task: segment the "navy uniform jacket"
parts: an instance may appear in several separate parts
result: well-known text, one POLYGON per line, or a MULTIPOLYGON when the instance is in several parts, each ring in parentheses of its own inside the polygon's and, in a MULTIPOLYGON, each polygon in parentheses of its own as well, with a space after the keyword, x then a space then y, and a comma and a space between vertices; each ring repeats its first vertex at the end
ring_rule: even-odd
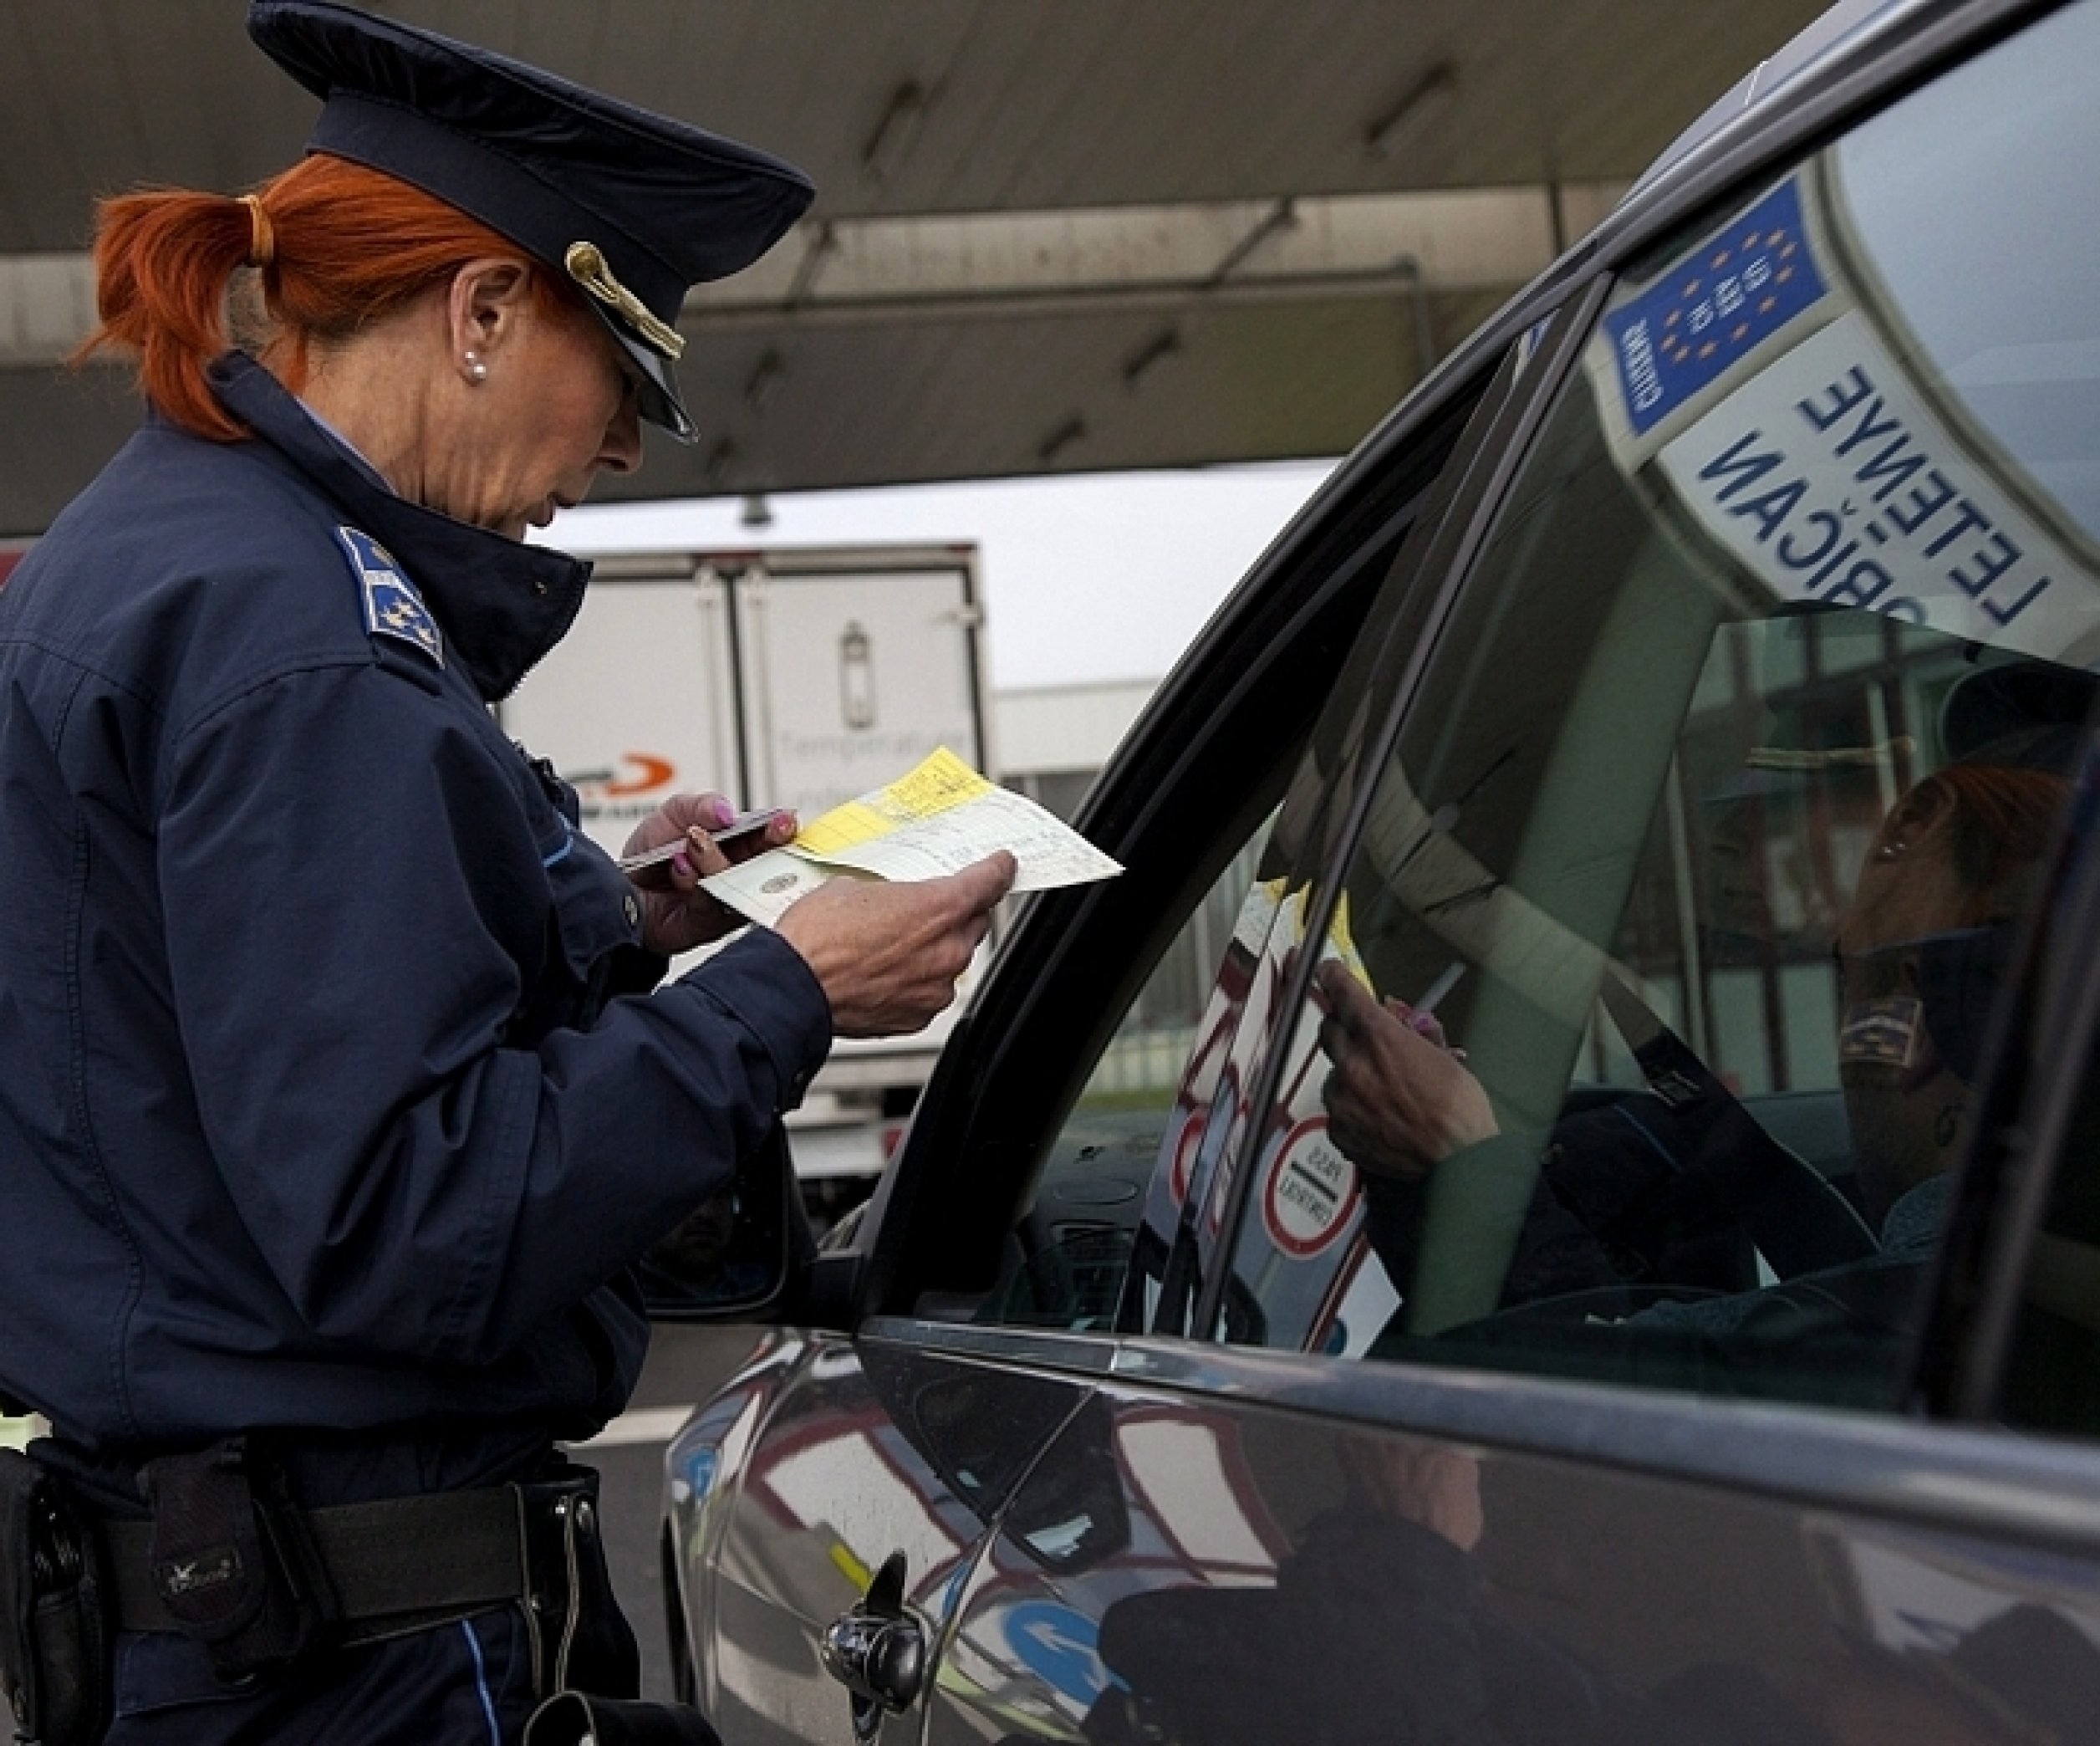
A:
POLYGON ((573 1438, 594 1431, 624 1403, 647 1338, 629 1266, 768 1138, 829 1046, 829 1008, 808 966, 777 935, 755 929, 686 978, 647 994, 663 963, 642 950, 632 888, 575 826, 573 796, 502 735, 487 712, 563 634, 580 604, 589 566, 459 523, 394 497, 256 364, 232 355, 214 369, 215 386, 261 440, 216 445, 151 420, 18 567, 0 601, 0 1383, 91 1448, 147 1447, 257 1425, 364 1429, 446 1422, 573 1438))

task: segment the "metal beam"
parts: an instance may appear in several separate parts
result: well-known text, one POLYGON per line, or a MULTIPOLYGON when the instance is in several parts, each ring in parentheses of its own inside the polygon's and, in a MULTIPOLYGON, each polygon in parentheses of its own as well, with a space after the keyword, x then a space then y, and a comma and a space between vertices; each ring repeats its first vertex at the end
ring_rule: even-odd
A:
MULTIPOLYGON (((803 225, 760 267, 722 284, 700 288, 688 301, 680 324, 689 332, 844 325, 925 315, 944 319, 1063 314, 1092 309, 1168 309, 1195 303, 1240 304, 1496 289, 1525 283, 1553 258, 1557 191, 1543 186, 1467 191, 838 221, 803 225)), ((92 259, 84 253, 0 256, 0 369, 45 368, 69 356, 94 327, 92 259)), ((1557 190, 1559 215, 1593 222, 1608 209, 1616 185, 1592 184, 1557 190)))

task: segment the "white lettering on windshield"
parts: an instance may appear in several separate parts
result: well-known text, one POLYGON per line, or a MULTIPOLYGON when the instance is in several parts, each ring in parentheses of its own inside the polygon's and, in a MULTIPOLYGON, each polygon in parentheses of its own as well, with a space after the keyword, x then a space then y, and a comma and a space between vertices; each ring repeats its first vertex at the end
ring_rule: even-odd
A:
POLYGON ((1796 402, 1795 411, 1808 431, 1830 441, 1827 453, 1844 463, 1838 483, 1859 488, 1831 501, 1831 474, 1805 467, 1794 460, 1785 431, 1769 438, 1761 428, 1747 431, 1697 464, 1696 475, 1726 514, 1747 523, 1756 544, 1771 552, 1807 596, 1925 621, 1925 605, 1909 595, 1891 595, 1899 573, 1909 579, 1921 570, 1956 590, 2000 627, 2011 625, 2053 585, 2015 539, 1951 481, 1952 458, 1944 463, 1889 406, 1865 367, 1854 364, 1836 380, 1796 402))

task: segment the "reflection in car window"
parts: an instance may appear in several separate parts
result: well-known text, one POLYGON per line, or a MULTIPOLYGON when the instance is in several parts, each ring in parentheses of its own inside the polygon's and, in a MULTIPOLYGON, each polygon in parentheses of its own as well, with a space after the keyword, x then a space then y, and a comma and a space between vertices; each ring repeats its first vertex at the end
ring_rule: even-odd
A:
POLYGON ((1213 973, 1236 929, 1235 909, 1248 886, 1269 832, 1267 821, 1233 858, 1175 934, 1095 1063, 1037 1177, 1031 1205, 1012 1233, 999 1283, 976 1318, 993 1324, 1105 1330, 1114 1323, 1137 1223, 1138 1208, 1173 1112, 1183 1070, 1195 1048, 1213 973))
MULTIPOLYGON (((1354 560, 1384 579, 1369 621, 1334 672, 1328 696, 1346 702, 1321 714, 1292 773, 1249 881, 1246 881, 1161 1133, 1117 1320, 1119 1329, 1185 1335, 1194 1329, 1206 1288, 1219 1269, 1224 1224, 1238 1189, 1235 1167, 1256 1091, 1284 1013, 1279 999, 1308 937, 1308 870, 1329 865, 1349 809, 1344 780, 1359 746, 1389 715, 1398 678, 1380 662, 1384 649, 1409 646, 1433 612, 1435 590, 1413 585, 1428 572, 1460 494, 1559 317, 1542 316, 1504 355, 1467 416, 1464 436, 1445 462, 1397 549, 1384 539, 1357 546, 1354 560)), ((1228 1275, 1220 1311, 1226 1338, 1254 1343, 1264 1337, 1262 1308, 1254 1297, 1228 1275)))
POLYGON ((2059 1148, 2057 1180, 2026 1264, 2018 1319, 2004 1383, 2004 1417, 2017 1424, 2100 1439, 2100 1059, 2092 1059, 2083 1077, 2083 1093, 2059 1148))
POLYGON ((2091 376, 2100 369, 2100 260, 2072 169, 2099 146, 2100 7, 2087 3, 1996 49, 1751 194, 1722 222, 1617 288, 1499 519, 1378 782, 1247 1180, 1232 1269, 1267 1344, 1373 1357, 1511 1366, 1724 1392, 1873 1405, 1891 1397, 1967 1123, 1995 998, 2040 892, 2100 653, 2100 573, 2087 517, 2100 457, 2091 376))
MULTIPOLYGON (((1913 345, 1945 386, 1934 391, 1978 441, 2011 458, 2006 483, 2016 492, 2030 481, 2045 498, 2044 513, 2067 517, 2075 535, 2100 541, 2100 323, 2095 318, 2095 285, 2100 283, 2100 232, 2083 221, 2100 133, 2092 71, 2100 52, 2100 21, 2087 5, 2034 27, 2016 50, 1985 57, 1838 145, 1835 171, 1858 261, 1884 285, 1899 342, 1913 345)), ((1980 544, 2001 554, 1987 530, 1980 544)))
MULTIPOLYGON (((996 1284, 974 1310, 977 1321, 1083 1330, 1186 1331, 1207 1278, 1233 1180, 1223 1167, 1270 1031, 1282 967, 1277 942, 1303 941, 1307 895, 1300 868, 1328 863, 1343 812, 1330 782, 1389 702, 1390 682, 1378 671, 1377 648, 1428 614, 1429 599, 1409 589, 1468 469, 1556 318, 1542 317, 1500 360, 1491 380, 1463 379, 1394 454, 1362 516, 1345 519, 1306 559, 1314 574, 1376 609, 1363 636, 1322 633, 1291 644, 1307 671, 1300 690, 1262 707, 1253 753, 1202 784, 1199 827, 1171 852, 1195 900, 1154 918, 1164 948, 1098 1056, 1045 1070, 1051 1081, 1077 1086, 1070 1114, 1035 1155, 1027 1202, 1007 1233, 996 1284), (1321 697, 1353 698, 1342 719, 1318 721, 1321 697)), ((1227 1324, 1242 1338, 1256 1335, 1251 1300, 1236 1293, 1227 1300, 1227 1324)))

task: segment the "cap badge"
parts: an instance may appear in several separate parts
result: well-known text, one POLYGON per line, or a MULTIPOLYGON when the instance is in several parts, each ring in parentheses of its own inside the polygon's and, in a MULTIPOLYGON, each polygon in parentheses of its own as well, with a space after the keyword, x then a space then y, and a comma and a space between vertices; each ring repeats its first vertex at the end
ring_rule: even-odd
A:
POLYGON ((599 246, 584 240, 572 242, 565 252, 564 264, 572 278, 590 295, 617 313, 648 345, 673 361, 681 358, 686 342, 682 335, 660 319, 613 274, 599 246))

